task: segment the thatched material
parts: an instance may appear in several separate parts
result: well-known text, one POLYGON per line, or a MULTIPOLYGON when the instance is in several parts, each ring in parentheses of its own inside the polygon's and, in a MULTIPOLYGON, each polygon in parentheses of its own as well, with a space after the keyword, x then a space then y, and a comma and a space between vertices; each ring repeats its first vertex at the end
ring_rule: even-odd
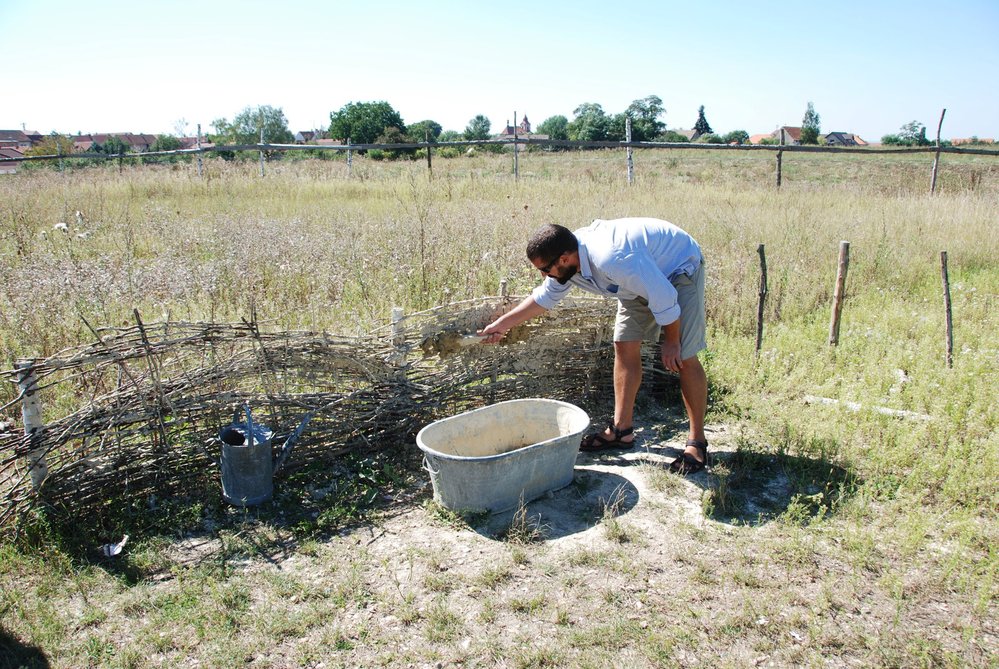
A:
MULTIPOLYGON (((592 410, 598 398, 611 397, 611 333, 614 302, 580 298, 510 333, 503 345, 460 346, 457 339, 476 330, 514 303, 514 298, 489 298, 444 306, 406 317, 358 339, 313 332, 271 332, 261 323, 143 323, 137 317, 135 326, 94 330, 95 341, 34 363, 44 409, 45 427, 31 440, 19 426, 0 433, 0 528, 7 526, 20 510, 38 500, 80 508, 123 497, 176 493, 217 473, 218 432, 245 403, 251 407, 256 420, 275 430, 274 446, 279 448, 308 412, 315 413, 288 460, 287 468, 352 452, 414 447, 414 433, 427 422, 489 403, 516 398, 538 396, 567 400, 592 410), (31 449, 44 449, 49 474, 38 492, 32 488, 25 457, 31 449)), ((0 409, 0 415, 19 416, 19 396, 0 409)), ((18 372, 9 369, 0 374, 16 382, 18 372)))

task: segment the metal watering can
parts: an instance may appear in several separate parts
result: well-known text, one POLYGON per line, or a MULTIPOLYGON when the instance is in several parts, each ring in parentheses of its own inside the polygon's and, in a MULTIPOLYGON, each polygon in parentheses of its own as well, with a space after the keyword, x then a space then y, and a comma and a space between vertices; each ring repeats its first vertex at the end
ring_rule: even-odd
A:
POLYGON ((221 443, 221 455, 218 461, 221 473, 223 499, 228 503, 242 507, 255 506, 271 499, 273 494, 273 476, 278 473, 290 454, 295 442, 315 413, 309 412, 298 427, 286 440, 277 458, 272 459, 272 443, 273 431, 264 425, 253 422, 251 411, 248 404, 236 410, 232 423, 220 430, 218 438, 221 443), (245 414, 245 422, 241 421, 241 414, 245 414))

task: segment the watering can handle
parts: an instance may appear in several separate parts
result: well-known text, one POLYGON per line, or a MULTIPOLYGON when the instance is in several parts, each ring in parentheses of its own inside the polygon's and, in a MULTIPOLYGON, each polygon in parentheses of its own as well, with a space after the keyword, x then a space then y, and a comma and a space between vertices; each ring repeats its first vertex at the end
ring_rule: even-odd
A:
POLYGON ((276 475, 284 465, 291 452, 295 442, 300 436, 307 425, 316 413, 315 410, 306 414, 299 426, 296 429, 288 438, 283 445, 280 453, 274 463, 273 472, 276 475))
POLYGON ((251 412, 249 404, 245 404, 244 408, 246 419, 247 430, 246 439, 247 446, 253 446, 255 443, 255 436, 254 432, 251 412))

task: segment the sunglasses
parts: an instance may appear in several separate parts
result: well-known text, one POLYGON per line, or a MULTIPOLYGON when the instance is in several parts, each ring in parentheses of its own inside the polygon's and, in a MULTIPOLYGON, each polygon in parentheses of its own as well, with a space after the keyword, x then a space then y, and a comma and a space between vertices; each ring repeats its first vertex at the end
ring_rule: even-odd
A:
POLYGON ((542 267, 538 268, 540 272, 546 275, 550 273, 550 271, 555 264, 560 260, 561 256, 560 255, 542 267))

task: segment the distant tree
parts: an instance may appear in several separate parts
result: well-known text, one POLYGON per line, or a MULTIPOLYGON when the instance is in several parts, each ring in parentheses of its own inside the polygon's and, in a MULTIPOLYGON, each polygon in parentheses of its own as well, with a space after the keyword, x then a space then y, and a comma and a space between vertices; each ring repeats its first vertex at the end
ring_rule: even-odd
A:
POLYGON ((454 130, 445 130, 441 132, 437 139, 438 142, 450 142, 461 141, 463 137, 462 133, 454 130))
POLYGON ((817 144, 820 131, 820 116, 815 110, 812 102, 809 101, 804 115, 802 121, 800 140, 800 144, 817 144))
POLYGON ((431 143, 437 141, 443 130, 442 126, 434 120, 422 120, 406 127, 406 133, 414 142, 424 142, 428 135, 431 143))
MULTIPOLYGON (((156 140, 150 145, 149 152, 168 151, 173 151, 181 148, 181 141, 175 136, 166 134, 162 134, 157 136, 156 140)), ((181 156, 171 155, 173 156, 161 156, 142 158, 143 163, 168 162, 173 163, 183 159, 181 156)))
POLYGON ((130 152, 132 147, 116 136, 109 136, 104 143, 95 143, 90 149, 92 152, 110 155, 126 154, 130 152))
POLYGON ((658 141, 669 142, 689 142, 689 137, 672 130, 667 130, 658 137, 658 141))
POLYGON ((150 151, 170 151, 180 149, 182 145, 179 139, 174 136, 165 134, 157 135, 157 138, 150 147, 150 151))
POLYGON ((661 135, 665 128, 665 123, 659 119, 666 113, 661 98, 655 95, 650 95, 644 98, 633 101, 625 111, 625 116, 632 119, 632 141, 650 141, 661 135))
MULTIPOLYGON (((53 132, 53 133, 45 137, 40 143, 36 144, 25 150, 24 156, 67 155, 73 153, 75 149, 73 139, 70 137, 53 132)), ((43 163, 47 161, 37 161, 43 163)))
POLYGON ((898 133, 885 135, 881 139, 881 143, 885 145, 904 146, 925 146, 931 143, 925 136, 926 129, 924 125, 915 120, 903 125, 898 133))
MULTIPOLYGON (((604 140, 609 141, 615 141, 622 142, 626 140, 627 134, 627 121, 628 117, 626 113, 622 112, 617 114, 607 116, 607 125, 604 140)), ((633 130, 633 141, 639 141, 635 139, 635 134, 633 130)))
POLYGON ((401 129, 406 127, 401 116, 389 103, 382 101, 374 102, 349 102, 338 111, 330 114, 331 123, 329 129, 330 137, 344 141, 350 139, 351 143, 360 144, 374 143, 377 138, 384 133, 386 128, 393 127, 401 129))
POLYGON ((707 134, 700 136, 697 141, 698 143, 715 144, 721 144, 725 142, 722 137, 714 133, 707 133, 707 134))
POLYGON ((724 143, 729 144, 735 143, 738 144, 744 144, 748 142, 749 136, 748 132, 741 130, 736 130, 726 134, 722 137, 724 143))
POLYGON ((925 146, 930 144, 926 137, 926 127, 918 121, 913 120, 908 123, 903 125, 900 129, 899 136, 903 144, 910 146, 925 146))
POLYGON ((557 115, 545 119, 537 128, 538 134, 547 135, 550 139, 557 140, 569 140, 568 129, 569 121, 565 116, 557 115))
MULTIPOLYGON (((423 140, 415 140, 402 131, 399 127, 391 126, 384 129, 384 132, 375 139, 374 143, 379 144, 400 144, 423 140)), ((392 160, 405 156, 411 157, 415 152, 415 149, 382 149, 385 158, 392 160)))
POLYGON ((282 109, 266 105, 255 107, 247 107, 237 114, 231 123, 224 118, 218 119, 211 123, 217 133, 212 140, 218 144, 258 144, 262 127, 265 143, 293 143, 294 135, 290 130, 282 109))
POLYGON ((596 103, 583 103, 574 110, 574 118, 568 125, 567 131, 569 139, 577 141, 606 141, 610 125, 611 119, 607 116, 602 107, 596 103))
POLYGON ((471 119, 465 129, 463 137, 467 140, 485 140, 490 138, 491 122, 486 116, 480 114, 471 119))
POLYGON ((703 105, 699 106, 697 122, 695 122, 694 129, 698 136, 706 135, 712 133, 713 131, 706 119, 703 105))

